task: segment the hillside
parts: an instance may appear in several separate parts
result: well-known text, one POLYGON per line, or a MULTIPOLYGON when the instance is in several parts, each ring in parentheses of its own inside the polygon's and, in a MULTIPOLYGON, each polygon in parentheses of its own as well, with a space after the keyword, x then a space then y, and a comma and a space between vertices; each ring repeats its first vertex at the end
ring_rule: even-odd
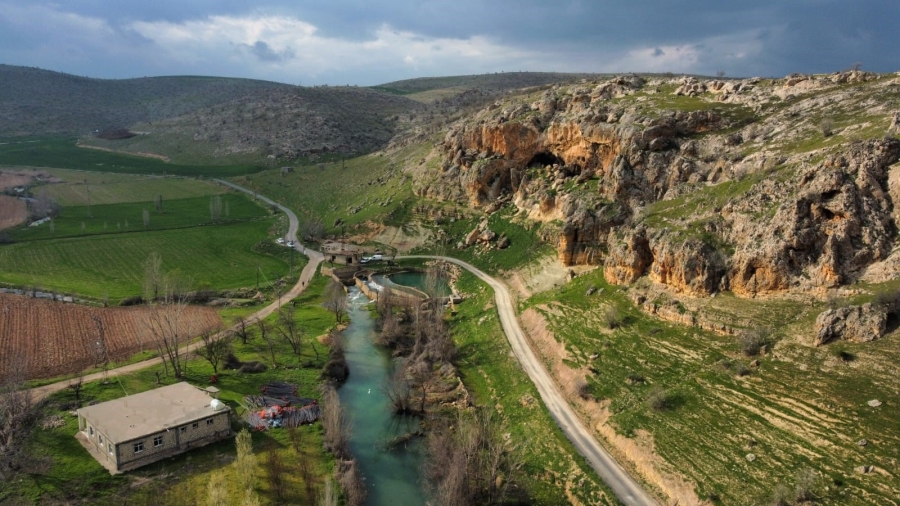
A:
POLYGON ((0 136, 5 137, 28 135, 63 134, 85 135, 95 130, 126 127, 138 122, 154 121, 181 115, 194 110, 265 90, 292 87, 287 85, 257 80, 190 76, 162 77, 114 80, 88 78, 28 67, 0 65, 0 136))

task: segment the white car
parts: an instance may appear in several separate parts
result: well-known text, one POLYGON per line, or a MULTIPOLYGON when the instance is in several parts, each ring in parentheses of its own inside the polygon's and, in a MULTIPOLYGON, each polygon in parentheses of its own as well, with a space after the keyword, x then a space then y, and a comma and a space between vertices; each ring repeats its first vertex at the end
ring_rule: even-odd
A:
POLYGON ((294 247, 294 243, 293 241, 289 241, 288 243, 287 241, 287 247, 293 248, 294 247))
POLYGON ((284 244, 285 242, 283 238, 280 237, 275 241, 279 244, 284 244))
POLYGON ((383 259, 381 254, 376 254, 370 257, 371 262, 372 261, 379 261, 383 259))

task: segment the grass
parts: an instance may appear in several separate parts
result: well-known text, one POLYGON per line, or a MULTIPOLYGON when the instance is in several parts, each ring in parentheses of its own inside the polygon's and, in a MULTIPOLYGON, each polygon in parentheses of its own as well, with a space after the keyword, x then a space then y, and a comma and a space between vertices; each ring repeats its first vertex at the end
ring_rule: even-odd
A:
MULTIPOLYGON (((223 469, 227 474, 228 482, 234 482, 233 472, 228 465, 234 458, 234 443, 227 440, 149 465, 124 475, 112 476, 95 461, 72 436, 78 431, 77 418, 67 414, 75 402, 70 391, 53 395, 43 412, 43 416, 61 415, 67 423, 63 427, 47 430, 35 430, 27 451, 36 458, 49 458, 49 468, 43 472, 20 475, 16 481, 0 483, 0 502, 53 503, 79 498, 92 504, 145 504, 162 505, 206 502, 206 483, 212 470, 223 469)), ((275 380, 292 382, 300 386, 298 396, 318 398, 318 377, 327 355, 321 344, 318 359, 307 344, 301 357, 296 357, 286 343, 279 343, 277 351, 279 368, 253 375, 227 371, 219 371, 217 386, 221 391, 220 398, 239 416, 243 410, 239 404, 244 395, 258 394, 260 385, 275 380)), ((254 450, 257 455, 269 450, 278 452, 288 466, 295 467, 300 458, 311 460, 319 484, 330 475, 333 464, 332 456, 323 453, 321 424, 300 427, 302 447, 299 455, 293 448, 286 431, 253 432, 254 450)), ((104 401, 157 387, 155 372, 162 372, 162 365, 118 377, 106 386, 97 382, 86 384, 82 393, 83 401, 104 401)), ((309 339, 326 332, 333 322, 333 315, 320 306, 327 278, 317 277, 297 303, 295 317, 305 329, 309 339)), ((268 353, 257 335, 245 345, 235 342, 235 354, 243 361, 257 360, 271 365, 268 353)), ((193 359, 188 363, 186 380, 196 385, 206 385, 213 369, 202 359, 193 359)), ((260 463, 256 489, 264 504, 277 502, 265 479, 266 471, 260 463)), ((287 503, 302 502, 300 478, 290 474, 287 503)), ((164 377, 164 384, 172 384, 178 380, 164 377)), ((238 431, 241 425, 235 422, 232 427, 238 431)), ((230 490, 234 498, 237 491, 230 490)))
MULTIPOLYGON (((140 294, 144 276, 143 264, 150 251, 160 252, 165 272, 179 271, 199 286, 205 286, 220 290, 254 286, 259 272, 260 282, 267 284, 288 274, 289 264, 286 258, 262 254, 258 251, 260 243, 268 241, 272 219, 168 230, 133 232, 15 243, 0 247, 0 280, 5 283, 23 286, 33 286, 64 293, 74 293, 88 297, 115 300, 140 294)), ((298 254, 295 269, 303 266, 298 254)))
POLYGON ((151 158, 114 153, 77 147, 73 137, 47 137, 32 139, 37 142, 0 144, 0 158, 6 166, 47 167, 102 172, 110 172, 147 175, 174 175, 196 177, 229 177, 258 172, 263 168, 255 165, 225 165, 219 166, 174 164, 151 158))
POLYGON ((45 193, 63 206, 76 206, 87 205, 89 195, 92 205, 125 203, 130 202, 153 202, 157 195, 162 195, 164 205, 169 201, 225 193, 225 187, 208 182, 176 177, 162 177, 79 171, 64 169, 41 170, 63 180, 65 182, 41 186, 36 192, 45 193))
POLYGON ((566 347, 571 367, 591 370, 588 379, 590 394, 609 403, 610 421, 618 434, 632 437, 645 432, 651 435, 655 453, 697 485, 698 496, 716 495, 725 504, 744 504, 771 495, 774 477, 787 481, 807 467, 828 478, 830 489, 818 499, 821 504, 860 504, 887 503, 900 493, 897 482, 889 474, 860 476, 852 468, 866 463, 890 470, 900 449, 900 439, 891 421, 900 415, 900 407, 886 404, 876 410, 866 406, 867 399, 892 399, 898 395, 896 383, 891 379, 900 355, 895 334, 866 345, 843 343, 840 351, 855 358, 846 362, 827 346, 816 349, 802 343, 818 310, 793 301, 749 301, 724 295, 713 300, 726 308, 733 301, 754 325, 772 325, 770 348, 757 367, 747 368, 752 358, 744 356, 737 338, 663 322, 636 310, 622 289, 606 284, 599 268, 558 289, 536 295, 521 304, 522 308, 534 308, 543 314, 556 339, 566 347), (623 315, 623 324, 613 331, 602 327, 602 307, 613 306, 623 315), (583 297, 587 285, 605 289, 601 296, 583 297), (855 442, 862 437, 879 441, 877 446, 858 447, 855 442), (752 463, 745 458, 750 451, 757 457, 752 463))
POLYGON ((451 320, 451 328, 460 353, 457 364, 465 384, 473 393, 478 404, 494 407, 504 422, 511 441, 518 445, 523 454, 522 481, 535 504, 569 504, 568 493, 583 504, 619 504, 614 496, 599 479, 583 458, 578 455, 544 408, 536 389, 511 353, 494 308, 492 291, 471 275, 465 272, 459 282, 459 289, 466 294, 465 302, 457 306, 458 312, 451 320))
POLYGON ((322 219, 330 235, 352 234, 369 229, 375 223, 383 223, 396 226, 405 223, 415 201, 409 178, 398 167, 426 157, 430 146, 423 144, 413 144, 390 156, 377 153, 345 160, 338 160, 297 167, 293 173, 283 174, 278 169, 230 179, 236 183, 249 188, 295 210, 302 221, 312 217, 322 219), (337 219, 343 220, 344 226, 333 226, 337 219))

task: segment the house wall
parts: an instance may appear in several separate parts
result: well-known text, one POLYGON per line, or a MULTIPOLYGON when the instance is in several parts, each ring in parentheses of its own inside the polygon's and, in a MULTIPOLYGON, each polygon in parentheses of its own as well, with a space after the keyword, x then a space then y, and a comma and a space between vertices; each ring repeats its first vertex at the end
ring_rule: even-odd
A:
POLYGON ((84 416, 79 416, 79 429, 84 432, 90 442, 100 453, 104 455, 106 461, 113 463, 113 467, 117 467, 118 450, 114 442, 110 441, 106 434, 100 431, 88 420, 84 416), (114 451, 110 454, 109 449, 109 445, 113 445, 114 451), (101 436, 103 441, 101 444, 101 436))
POLYGON ((118 456, 117 463, 117 470, 127 470, 136 468, 155 461, 231 436, 229 416, 229 411, 221 411, 209 417, 195 421, 199 425, 195 429, 192 422, 176 427, 150 434, 128 441, 117 443, 115 452, 118 456), (144 450, 136 453, 134 449, 134 443, 144 442, 144 450), (162 447, 154 447, 154 439, 160 435, 163 439, 162 447), (212 420, 212 424, 207 424, 207 420, 212 420))

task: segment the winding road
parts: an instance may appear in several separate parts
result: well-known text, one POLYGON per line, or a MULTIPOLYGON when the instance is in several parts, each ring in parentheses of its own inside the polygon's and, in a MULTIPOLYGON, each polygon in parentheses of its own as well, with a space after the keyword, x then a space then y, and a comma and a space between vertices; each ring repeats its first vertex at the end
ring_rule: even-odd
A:
POLYGON ((437 259, 453 263, 469 271, 486 283, 494 290, 496 304, 501 324, 516 357, 537 388, 542 400, 559 427, 575 447, 578 452, 585 457, 598 475, 613 491, 621 502, 630 506, 654 506, 658 504, 612 457, 591 434, 562 395, 555 382, 531 348, 516 316, 516 307, 506 285, 468 263, 451 257, 439 256, 416 255, 399 257, 409 259, 437 259))
MULTIPOLYGON (((590 433, 560 392, 555 382, 532 350, 517 318, 515 305, 506 285, 468 263, 451 257, 418 255, 397 257, 411 259, 438 259, 453 263, 469 271, 486 283, 494 290, 496 304, 501 324, 516 357, 537 388, 542 400, 557 424, 579 453, 584 456, 601 479, 608 484, 620 501, 629 506, 654 506, 658 504, 611 456, 590 433)), ((241 186, 223 180, 215 179, 218 183, 248 194, 281 210, 288 216, 289 226, 286 239, 295 243, 295 248, 310 258, 296 284, 276 301, 250 316, 251 319, 264 318, 303 292, 324 258, 323 253, 303 247, 297 239, 299 221, 295 213, 282 205, 241 186)), ((33 394, 37 400, 68 387, 69 381, 65 380, 32 389, 33 394)), ((160 357, 113 369, 109 373, 126 373, 136 371, 160 363, 160 357)), ((103 372, 84 376, 84 382, 103 379, 103 372)), ((201 343, 195 343, 184 348, 185 353, 194 349, 201 343)), ((233 329, 226 329, 218 335, 223 335, 233 329)))

